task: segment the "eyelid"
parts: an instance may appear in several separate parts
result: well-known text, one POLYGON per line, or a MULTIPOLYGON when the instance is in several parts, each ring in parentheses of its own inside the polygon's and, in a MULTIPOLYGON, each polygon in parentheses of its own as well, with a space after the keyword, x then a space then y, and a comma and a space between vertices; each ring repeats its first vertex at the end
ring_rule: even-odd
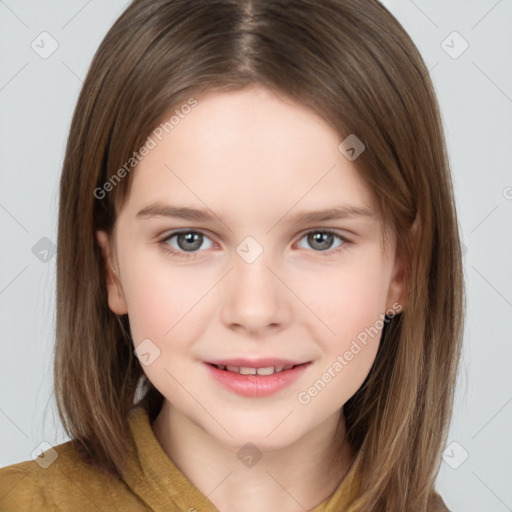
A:
POLYGON ((308 228, 300 232, 297 236, 300 236, 301 238, 307 234, 312 233, 310 232, 317 233, 315 232, 331 233, 334 235, 338 236, 343 239, 348 241, 350 237, 343 234, 348 231, 329 227, 314 227, 312 228, 308 228))
MULTIPOLYGON (((200 229, 194 228, 179 228, 181 229, 174 230, 168 233, 157 241, 161 244, 169 245, 166 243, 171 239, 178 235, 185 233, 195 233, 200 234, 204 237, 210 240, 215 247, 220 245, 215 241, 214 237, 211 236, 207 230, 200 229)), ((188 253, 185 251, 176 251, 175 249, 171 249, 172 252, 182 254, 187 254, 191 255, 199 253, 204 251, 195 251, 188 253)))
POLYGON ((316 251, 312 249, 308 251, 321 256, 328 257, 337 254, 343 251, 348 247, 345 246, 352 244, 352 242, 349 238, 342 234, 336 229, 332 228, 310 228, 300 233, 297 243, 299 243, 303 238, 311 233, 324 233, 330 234, 340 239, 342 243, 339 246, 322 251, 316 251))
MULTIPOLYGON (((208 230, 197 228, 181 228, 176 230, 172 231, 165 235, 160 239, 161 242, 165 242, 177 235, 181 233, 199 233, 208 238, 214 241, 208 230)), ((295 236, 302 238, 306 235, 313 232, 314 233, 318 232, 331 233, 339 237, 345 241, 350 242, 350 239, 345 235, 339 232, 337 229, 328 227, 321 227, 317 228, 309 228, 300 232, 295 236)))
MULTIPOLYGON (((194 258, 205 250, 199 250, 190 252, 177 250, 173 248, 167 243, 169 240, 182 233, 198 233, 211 240, 212 244, 218 246, 220 245, 209 235, 209 231, 207 230, 196 228, 182 228, 171 231, 159 240, 159 244, 163 246, 163 250, 179 257, 194 258)), ((346 248, 345 246, 352 243, 350 239, 336 229, 334 228, 321 227, 319 228, 309 228, 296 235, 298 238, 294 245, 298 243, 307 235, 311 233, 327 233, 339 238, 342 242, 339 246, 332 249, 328 249, 324 251, 316 251, 312 248, 307 251, 327 257, 342 251, 346 248)))
POLYGON ((198 228, 178 228, 180 229, 173 230, 164 235, 163 236, 160 241, 166 241, 173 237, 174 236, 184 233, 197 233, 202 234, 202 235, 211 239, 213 235, 210 235, 208 230, 206 230, 198 228))

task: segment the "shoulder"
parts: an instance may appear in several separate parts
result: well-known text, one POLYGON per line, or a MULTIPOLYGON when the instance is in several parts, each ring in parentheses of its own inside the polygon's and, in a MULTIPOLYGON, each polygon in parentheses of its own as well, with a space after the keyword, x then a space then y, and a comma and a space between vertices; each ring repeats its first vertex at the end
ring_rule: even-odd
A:
POLYGON ((106 506, 105 497, 112 498, 112 505, 108 502, 108 510, 125 510, 132 500, 123 483, 108 475, 100 473, 83 462, 74 449, 72 443, 69 441, 48 449, 35 460, 28 460, 0 468, 0 511, 5 512, 13 512, 29 510, 48 510, 57 511, 71 510, 96 511, 106 506))

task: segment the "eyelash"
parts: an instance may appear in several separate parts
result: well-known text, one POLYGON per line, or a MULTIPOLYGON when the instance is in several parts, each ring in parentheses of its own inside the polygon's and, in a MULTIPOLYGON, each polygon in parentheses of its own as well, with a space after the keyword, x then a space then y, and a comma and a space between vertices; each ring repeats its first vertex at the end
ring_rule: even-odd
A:
MULTIPOLYGON (((168 241, 181 234, 188 234, 192 233, 196 234, 200 234, 207 238, 211 238, 204 233, 198 230, 181 230, 172 232, 159 242, 163 251, 169 253, 174 256, 185 258, 195 258, 197 254, 204 251, 199 250, 190 252, 178 251, 170 247, 168 241)), ((314 252, 319 254, 324 257, 328 257, 345 250, 347 244, 351 244, 349 240, 335 231, 327 229, 314 229, 306 232, 302 235, 299 241, 311 234, 319 234, 317 233, 332 235, 344 242, 336 248, 322 251, 317 251, 310 249, 314 252)))

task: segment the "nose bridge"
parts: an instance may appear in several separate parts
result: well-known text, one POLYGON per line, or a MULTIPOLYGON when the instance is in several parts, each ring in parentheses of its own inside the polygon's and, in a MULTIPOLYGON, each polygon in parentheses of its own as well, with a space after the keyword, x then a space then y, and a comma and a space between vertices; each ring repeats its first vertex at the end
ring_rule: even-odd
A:
POLYGON ((241 295, 239 298, 250 298, 251 296, 256 300, 264 297, 267 302, 273 300, 277 290, 274 276, 268 267, 273 265, 270 259, 270 250, 266 250, 254 237, 250 236, 244 239, 237 247, 233 262, 234 268, 234 274, 233 278, 235 286, 234 292, 241 295))
POLYGON ((265 327, 269 325, 283 323, 286 319, 284 299, 282 285, 269 268, 273 265, 270 259, 270 251, 265 249, 254 237, 246 237, 236 248, 236 252, 233 256, 233 270, 229 281, 226 302, 223 309, 224 321, 228 324, 237 324, 251 330, 265 327))
POLYGON ((271 283, 273 276, 268 267, 273 267, 267 256, 263 254, 254 261, 249 263, 237 256, 234 262, 234 279, 237 284, 242 289, 245 287, 255 293, 260 292, 264 292, 272 295, 276 292, 275 287, 275 283, 271 283))

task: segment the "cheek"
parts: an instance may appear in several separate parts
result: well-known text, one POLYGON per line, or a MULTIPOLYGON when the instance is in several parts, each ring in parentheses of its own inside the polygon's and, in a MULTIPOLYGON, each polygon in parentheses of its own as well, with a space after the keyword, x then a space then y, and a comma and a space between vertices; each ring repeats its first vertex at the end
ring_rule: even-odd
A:
POLYGON ((378 319, 382 318, 385 311, 389 280, 389 271, 378 251, 363 258, 355 257, 349 261, 344 262, 336 267, 325 267, 306 279, 301 279, 299 291, 305 302, 320 320, 316 323, 319 330, 323 323, 324 339, 334 346, 343 347, 347 340, 357 336, 361 331, 374 325, 378 319))
POLYGON ((182 364, 183 358, 189 357, 193 346, 204 330, 204 323, 200 319, 208 305, 206 293, 212 286, 204 273, 170 265, 164 261, 144 261, 144 254, 140 259, 134 253, 125 262, 130 270, 129 275, 123 282, 123 288, 127 302, 130 328, 135 348, 141 346, 150 353, 150 364, 145 365, 141 357, 143 371, 154 386, 167 396, 173 396, 173 401, 187 403, 189 397, 182 386, 191 392, 195 392, 196 384, 189 376, 187 366, 182 364), (151 339, 151 343, 144 340, 151 339))
POLYGON ((376 356, 384 324, 384 318, 389 276, 389 269, 377 248, 372 254, 346 265, 341 265, 335 268, 326 268, 301 284, 300 292, 319 320, 311 322, 312 336, 322 348, 322 356, 316 373, 311 383, 311 392, 316 402, 334 410, 345 403, 359 388, 368 374, 376 356), (329 391, 320 393, 325 388, 329 391))
POLYGON ((136 345, 142 339, 147 338, 154 339, 158 343, 170 339, 173 331, 178 330, 186 323, 190 324, 198 310, 197 306, 211 285, 206 281, 203 273, 168 264, 164 258, 147 260, 143 254, 133 253, 126 261, 127 275, 123 282, 123 290, 125 294, 133 339, 136 345))

